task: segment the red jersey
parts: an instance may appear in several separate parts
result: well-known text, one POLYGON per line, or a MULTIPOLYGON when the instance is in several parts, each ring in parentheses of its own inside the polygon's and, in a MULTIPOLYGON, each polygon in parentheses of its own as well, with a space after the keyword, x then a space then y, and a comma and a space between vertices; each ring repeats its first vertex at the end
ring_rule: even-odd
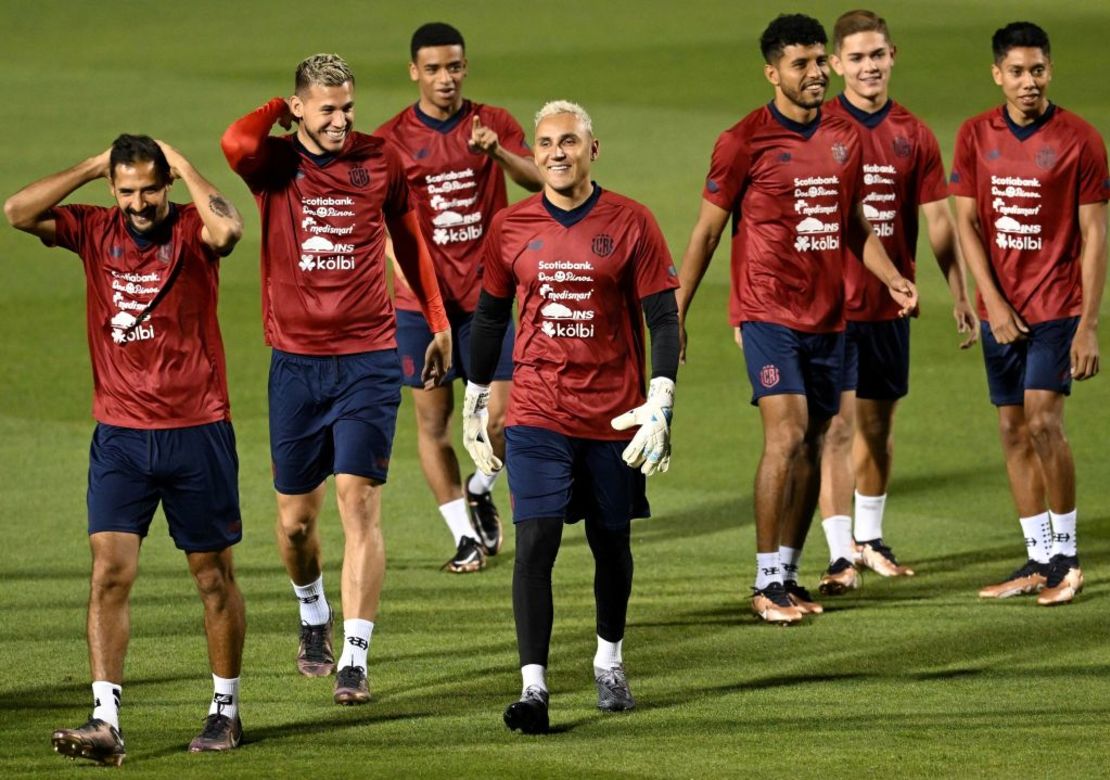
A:
MULTIPOLYGON (((1013 123, 1004 107, 992 109, 966 121, 958 132, 951 176, 951 195, 975 199, 983 242, 997 286, 1010 305, 1029 324, 1080 315, 1082 290, 1080 259, 1082 241, 1077 213, 1080 205, 1107 201, 1110 196, 1106 148, 1096 130, 1076 115, 1051 104, 1047 112, 1032 125, 1022 128, 1013 123)), ((986 319, 986 310, 978 294, 980 318, 986 319)))
POLYGON ((598 440, 627 440, 632 434, 611 429, 610 419, 644 402, 645 360, 641 298, 677 287, 677 276, 667 245, 653 216, 645 207, 621 195, 601 190, 595 183, 593 195, 583 204, 569 213, 555 207, 540 193, 507 208, 495 216, 483 248, 483 289, 500 299, 516 294, 520 319, 514 351, 514 370, 507 424, 537 426, 567 435, 598 440))
POLYGON ((56 245, 79 254, 85 270, 87 331, 94 387, 93 417, 101 423, 140 429, 160 429, 188 427, 230 419, 224 351, 217 318, 219 257, 199 238, 203 223, 194 206, 172 204, 167 233, 159 244, 132 236, 121 209, 81 205, 55 207, 56 245), (135 324, 178 265, 180 269, 164 297, 141 323, 135 324))
POLYGON ((702 198, 733 214, 730 322, 754 321, 775 323, 806 332, 833 332, 844 329, 844 260, 845 226, 860 198, 862 152, 859 136, 851 121, 819 112, 815 121, 803 126, 784 117, 771 103, 755 111, 718 136, 702 198))
MULTIPOLYGON (((531 157, 522 128, 508 112, 500 108, 465 101, 460 111, 447 120, 439 121, 424 114, 417 105, 409 107, 379 127, 375 133, 396 145, 401 155, 411 192, 419 210, 420 225, 435 267, 445 305, 450 311, 472 312, 476 309, 480 289, 481 264, 481 239, 495 213, 508 205, 505 176, 499 165, 485 153, 472 151, 469 146, 473 117, 478 116, 483 124, 497 133, 500 146, 517 155, 531 157)), ((395 290, 395 305, 400 309, 419 311, 419 304, 409 288, 399 283, 395 290)))
MULTIPOLYGON (((260 211, 262 236, 261 264, 264 331, 267 344, 284 351, 309 355, 351 354, 395 347, 395 320, 386 282, 385 249, 387 221, 397 220, 410 211, 409 192, 401 161, 395 150, 378 137, 351 132, 338 155, 313 156, 296 141, 296 134, 270 137, 269 130, 285 109, 284 99, 278 98, 236 122, 226 131, 222 144, 231 167, 243 177, 254 195, 260 211)), ((447 328, 437 290, 429 290, 431 311, 425 312, 435 332, 447 328)))
MULTIPOLYGON (((890 99, 878 112, 868 113, 853 106, 843 94, 826 103, 824 108, 829 116, 840 116, 855 123, 863 145, 863 175, 862 198, 864 213, 899 273, 912 282, 915 278, 915 256, 918 238, 920 205, 947 199, 947 184, 939 147, 935 136, 924 123, 902 106, 890 99)), ((901 307, 891 296, 882 281, 867 270, 858 256, 846 247, 845 278, 845 318, 851 321, 878 321, 898 319, 901 307)))

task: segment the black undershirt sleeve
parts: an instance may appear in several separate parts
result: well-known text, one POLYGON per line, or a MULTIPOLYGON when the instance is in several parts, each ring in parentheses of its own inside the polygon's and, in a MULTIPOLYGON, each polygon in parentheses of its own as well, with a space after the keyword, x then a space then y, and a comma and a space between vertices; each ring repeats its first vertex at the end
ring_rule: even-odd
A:
POLYGON ((470 381, 483 385, 489 385, 495 374, 502 347, 503 340, 512 316, 513 297, 498 298, 482 289, 471 325, 470 381))
POLYGON ((644 297, 641 302, 647 327, 651 336, 652 378, 664 377, 674 381, 677 375, 680 347, 677 304, 674 289, 669 289, 644 297))

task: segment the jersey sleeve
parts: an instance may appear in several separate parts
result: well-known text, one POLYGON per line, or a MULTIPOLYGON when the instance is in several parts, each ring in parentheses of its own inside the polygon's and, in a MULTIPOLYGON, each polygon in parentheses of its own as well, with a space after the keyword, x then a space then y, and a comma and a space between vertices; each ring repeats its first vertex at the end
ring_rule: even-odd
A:
POLYGON ((407 178, 401 158, 391 142, 387 142, 383 141, 382 150, 385 158, 388 180, 388 184, 382 211, 388 216, 396 218, 402 216, 411 210, 412 206, 407 178))
MULTIPOLYGON (((498 135, 498 143, 507 150, 519 156, 532 159, 532 151, 525 138, 524 130, 511 114, 503 110, 489 111, 490 124, 498 135)), ((480 109, 479 114, 485 122, 487 118, 486 113, 487 109, 480 109)))
POLYGON ((637 296, 642 299, 659 292, 678 287, 677 272, 671 255, 660 228, 651 212, 644 208, 641 212, 641 233, 635 250, 634 279, 637 296))
POLYGON ((1110 171, 1108 171, 1107 152, 1102 140, 1091 127, 1081 149, 1079 164, 1079 203, 1082 205, 1110 201, 1110 171))
POLYGON ((203 241, 201 234, 204 224, 197 207, 195 205, 181 209, 182 229, 182 235, 186 248, 209 262, 218 263, 220 259, 220 255, 203 241))
POLYGON ((945 173, 939 145, 935 136, 928 127, 921 125, 918 152, 916 204, 924 204, 946 199, 948 194, 945 173))
POLYGON ((55 238, 52 245, 80 254, 84 237, 87 232, 85 228, 86 220, 99 211, 99 207, 83 205, 55 206, 50 212, 55 221, 55 238))
POLYGON ((266 189, 277 173, 281 179, 280 172, 296 166, 295 155, 291 146, 270 135, 270 130, 286 111, 285 98, 275 97, 266 104, 237 120, 227 129, 221 139, 221 148, 231 168, 244 179, 251 191, 256 193, 266 189))
POLYGON ((731 131, 726 131, 719 136, 713 151, 709 170, 703 190, 702 197, 720 208, 731 212, 742 191, 748 176, 750 165, 750 154, 746 144, 731 131))
POLYGON ((959 197, 975 198, 977 194, 976 177, 976 163, 972 129, 968 123, 963 123, 957 135, 950 179, 949 194, 959 197))
POLYGON ((514 280, 502 257, 502 239, 503 211, 494 217, 489 230, 483 242, 482 251, 482 288, 492 296, 499 298, 506 298, 514 295, 514 280))

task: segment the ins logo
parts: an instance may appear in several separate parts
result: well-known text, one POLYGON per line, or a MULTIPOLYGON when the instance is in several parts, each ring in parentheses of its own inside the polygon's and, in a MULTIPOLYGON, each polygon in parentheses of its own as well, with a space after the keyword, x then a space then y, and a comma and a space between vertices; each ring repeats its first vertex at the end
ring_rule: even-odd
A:
POLYGON ((777 367, 769 364, 764 366, 760 371, 760 380, 762 385, 766 388, 771 388, 777 385, 780 380, 780 373, 777 367))
POLYGON ((364 188, 368 186, 370 180, 369 173, 363 168, 359 167, 355 167, 350 169, 348 173, 350 182, 354 186, 360 188, 364 188))
POLYGON ((603 233, 595 236, 592 242, 592 251, 600 257, 606 257, 612 254, 614 247, 614 239, 608 234, 603 233))

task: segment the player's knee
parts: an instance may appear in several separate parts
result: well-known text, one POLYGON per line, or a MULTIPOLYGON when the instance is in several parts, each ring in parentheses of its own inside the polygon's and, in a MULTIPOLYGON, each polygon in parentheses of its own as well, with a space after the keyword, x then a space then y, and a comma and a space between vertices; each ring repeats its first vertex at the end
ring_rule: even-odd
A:
POLYGON ((853 432, 853 427, 849 422, 839 415, 833 417, 825 436, 825 446, 828 451, 844 453, 851 447, 853 432))
POLYGON ((1034 447, 1039 451, 1049 449, 1055 444, 1064 440, 1064 435, 1062 419, 1057 415, 1049 413, 1035 413, 1027 417, 1028 435, 1034 447))
POLYGON ((1015 415, 1004 415, 1000 416, 999 425, 999 432, 1003 447, 1008 450, 1021 449, 1028 445, 1029 431, 1024 418, 1019 418, 1015 415))
POLYGON ((278 519, 277 532, 285 541, 294 547, 300 547, 307 543, 314 535, 316 519, 315 515, 307 512, 291 512, 282 512, 278 519))
POLYGON ((437 409, 433 410, 418 410, 417 415, 418 432, 423 438, 432 440, 439 444, 446 442, 449 444, 451 440, 450 419, 450 409, 445 413, 437 409))
POLYGON ((93 595, 116 595, 128 592, 132 585, 137 574, 137 566, 134 562, 117 560, 98 559, 94 561, 91 578, 91 588, 93 595))
POLYGON ((234 575, 230 566, 214 565, 208 565, 193 571, 193 576, 198 592, 204 600, 216 599, 220 600, 225 599, 235 585, 234 575))
POLYGON ((780 456, 789 460, 802 456, 807 439, 805 426, 792 422, 780 424, 766 431, 764 449, 766 454, 780 456))
POLYGON ((554 518, 543 518, 521 522, 516 527, 516 546, 514 566, 515 571, 524 573, 539 572, 551 572, 560 546, 563 520, 554 518))

